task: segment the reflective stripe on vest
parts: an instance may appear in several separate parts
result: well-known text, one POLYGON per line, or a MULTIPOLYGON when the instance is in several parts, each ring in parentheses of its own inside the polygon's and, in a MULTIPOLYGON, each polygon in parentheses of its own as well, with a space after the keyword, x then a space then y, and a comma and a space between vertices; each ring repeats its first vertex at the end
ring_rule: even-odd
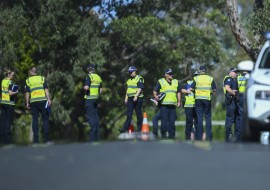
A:
POLYGON ((100 84, 102 83, 102 79, 101 78, 98 74, 92 73, 88 75, 91 81, 91 83, 89 89, 89 95, 85 95, 84 98, 87 99, 98 99, 100 93, 99 88, 100 90, 100 84))
MULTIPOLYGON (((134 97, 136 94, 138 90, 138 88, 137 84, 141 78, 143 82, 143 77, 142 77, 138 75, 136 75, 135 78, 131 79, 128 79, 127 83, 126 81, 127 88, 127 92, 126 92, 128 97, 134 97)), ((139 97, 143 97, 143 93, 140 93, 139 97)))
POLYGON ((162 100, 161 104, 164 105, 177 105, 177 95, 178 81, 175 79, 174 78, 171 82, 171 85, 167 82, 165 78, 163 78, 158 80, 161 86, 160 93, 164 92, 165 94, 166 92, 166 95, 164 99, 162 100))
POLYGON ((247 78, 245 76, 239 75, 237 78, 238 86, 239 90, 240 91, 238 92, 243 94, 245 92, 246 88, 246 84, 247 78))
POLYGON ((3 79, 1 85, 2 92, 1 96, 2 94, 1 104, 15 105, 15 102, 13 101, 11 101, 8 88, 9 88, 9 85, 12 84, 12 81, 8 79, 3 79))
POLYGON ((228 75, 224 77, 223 84, 223 90, 225 95, 226 93, 225 84, 224 84, 226 79, 231 77, 228 75))
POLYGON ((211 94, 212 88, 211 86, 213 79, 211 76, 207 75, 199 75, 193 78, 196 82, 195 93, 195 99, 200 99, 211 100, 211 94))
POLYGON ((26 81, 27 86, 29 86, 30 90, 30 103, 35 102, 47 100, 45 93, 44 86, 45 78, 42 76, 30 76, 26 81))
MULTIPOLYGON (((185 94, 185 102, 184 107, 195 107, 195 99, 194 94, 191 90, 191 93, 187 94, 185 94)), ((187 84, 190 86, 194 81, 193 80, 189 80, 188 82, 187 80, 187 84)), ((188 90, 187 88, 186 90, 188 90)))

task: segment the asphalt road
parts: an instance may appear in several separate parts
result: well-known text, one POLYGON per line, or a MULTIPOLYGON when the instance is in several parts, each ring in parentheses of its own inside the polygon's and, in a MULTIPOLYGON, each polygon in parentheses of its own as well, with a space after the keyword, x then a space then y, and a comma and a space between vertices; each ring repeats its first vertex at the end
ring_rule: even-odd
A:
POLYGON ((144 142, 138 141, 118 141, 114 142, 103 142, 96 144, 66 144, 46 146, 22 146, 0 147, 0 190, 46 190, 50 189, 61 190, 97 190, 101 189, 108 190, 151 190, 161 189, 168 190, 173 189, 182 190, 206 190, 265 189, 269 189, 270 181, 269 179, 270 175, 270 146, 258 144, 234 144, 199 142, 161 141, 144 142))

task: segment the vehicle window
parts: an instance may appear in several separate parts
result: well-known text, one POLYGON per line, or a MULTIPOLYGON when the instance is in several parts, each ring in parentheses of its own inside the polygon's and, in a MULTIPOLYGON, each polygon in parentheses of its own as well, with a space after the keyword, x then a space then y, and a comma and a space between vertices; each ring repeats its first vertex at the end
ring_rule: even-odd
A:
POLYGON ((270 48, 267 48, 265 51, 261 60, 261 62, 259 66, 259 68, 266 69, 270 69, 270 48))

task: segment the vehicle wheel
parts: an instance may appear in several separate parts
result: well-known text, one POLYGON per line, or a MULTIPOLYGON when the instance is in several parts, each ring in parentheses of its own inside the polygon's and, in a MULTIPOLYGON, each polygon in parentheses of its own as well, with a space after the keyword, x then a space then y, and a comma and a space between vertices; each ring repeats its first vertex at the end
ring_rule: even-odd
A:
POLYGON ((256 142, 260 141, 260 131, 257 129, 253 127, 252 126, 247 118, 246 120, 245 118, 244 125, 242 128, 242 140, 245 141, 250 141, 255 142, 256 140, 256 142))
POLYGON ((251 135, 250 129, 248 125, 244 124, 244 126, 242 128, 242 140, 245 141, 250 141, 251 137, 250 139, 251 135))
POLYGON ((257 129, 253 128, 250 127, 252 126, 249 126, 251 134, 250 135, 250 141, 254 141, 259 142, 260 140, 260 136, 261 132, 257 129))

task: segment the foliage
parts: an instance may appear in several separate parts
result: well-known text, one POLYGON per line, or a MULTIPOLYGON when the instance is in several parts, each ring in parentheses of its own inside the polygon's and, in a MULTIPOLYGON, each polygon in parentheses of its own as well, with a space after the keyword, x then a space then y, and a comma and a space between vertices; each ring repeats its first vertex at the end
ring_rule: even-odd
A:
POLYGON ((270 11, 270 2, 269 0, 265 0, 264 3, 264 8, 261 8, 253 13, 250 17, 249 22, 248 28, 250 33, 254 36, 253 41, 254 41, 254 45, 253 45, 256 49, 260 49, 265 40, 264 37, 264 33, 270 31, 270 25, 269 21, 270 11))
POLYGON ((12 136, 13 142, 17 143, 18 144, 27 144, 31 143, 32 139, 31 134, 31 115, 23 114, 15 120, 12 130, 12 136))

